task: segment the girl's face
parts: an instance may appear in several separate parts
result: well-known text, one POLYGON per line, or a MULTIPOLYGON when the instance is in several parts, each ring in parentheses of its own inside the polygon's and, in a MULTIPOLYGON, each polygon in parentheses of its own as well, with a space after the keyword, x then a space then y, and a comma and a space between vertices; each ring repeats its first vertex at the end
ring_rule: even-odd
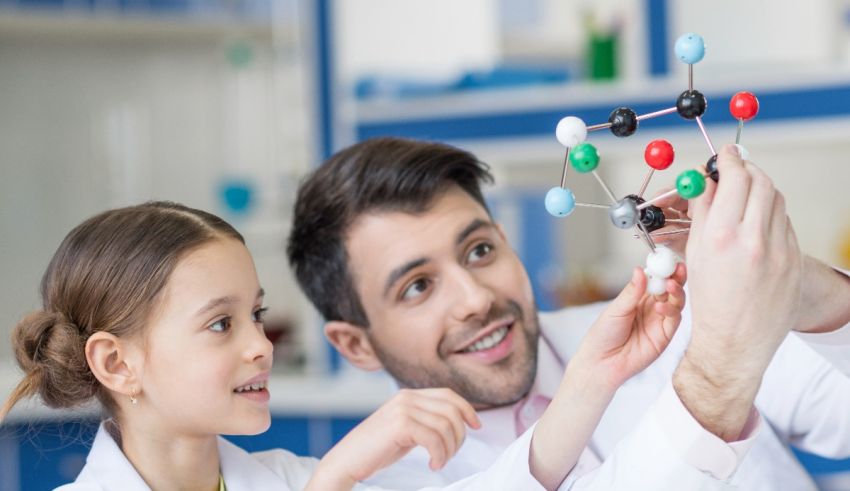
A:
POLYGON ((270 424, 268 380, 272 362, 272 345, 263 332, 263 294, 250 253, 242 243, 229 237, 212 241, 186 255, 174 269, 164 290, 160 305, 155 310, 144 341, 145 357, 140 375, 141 385, 139 405, 129 409, 130 413, 141 409, 166 429, 182 434, 198 435, 219 434, 255 434, 265 431, 270 424))

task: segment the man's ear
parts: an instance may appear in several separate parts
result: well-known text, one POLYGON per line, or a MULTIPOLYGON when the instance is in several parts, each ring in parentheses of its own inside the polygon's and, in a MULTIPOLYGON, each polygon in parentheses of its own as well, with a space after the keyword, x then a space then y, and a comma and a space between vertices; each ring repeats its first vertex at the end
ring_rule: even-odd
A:
POLYGON ((134 396, 141 392, 141 383, 136 369, 140 368, 137 363, 135 350, 114 335, 103 331, 99 331, 91 335, 86 343, 85 350, 86 358, 91 370, 99 382, 111 391, 128 396, 134 396))
POLYGON ((378 358, 366 333, 366 328, 343 321, 330 321, 325 324, 324 329, 325 336, 339 353, 355 366, 361 369, 371 371, 382 369, 383 365, 378 358))

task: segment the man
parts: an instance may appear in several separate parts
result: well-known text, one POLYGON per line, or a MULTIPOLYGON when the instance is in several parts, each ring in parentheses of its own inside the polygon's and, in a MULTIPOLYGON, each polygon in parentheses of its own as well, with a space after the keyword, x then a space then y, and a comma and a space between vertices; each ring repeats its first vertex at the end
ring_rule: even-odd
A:
MULTIPOLYGON (((605 304, 537 315, 526 272, 488 212, 479 185, 492 180, 485 166, 469 153, 444 145, 395 139, 375 139, 337 153, 304 182, 299 192, 288 254, 301 286, 326 320, 325 335, 353 365, 366 370, 385 369, 403 388, 449 387, 478 408, 483 427, 470 433, 453 460, 437 473, 427 470, 427 456, 416 450, 374 480, 376 484, 396 488, 444 484, 484 470, 544 412, 583 334, 605 304)), ((817 489, 787 447, 789 443, 822 456, 850 456, 850 316, 850 279, 800 253, 780 195, 760 169, 740 159, 731 145, 718 155, 719 185, 709 182, 706 192, 691 207, 693 222, 687 249, 692 314, 686 311, 682 326, 665 353, 653 364, 623 385, 608 407, 578 463, 564 472, 561 489, 817 489)))

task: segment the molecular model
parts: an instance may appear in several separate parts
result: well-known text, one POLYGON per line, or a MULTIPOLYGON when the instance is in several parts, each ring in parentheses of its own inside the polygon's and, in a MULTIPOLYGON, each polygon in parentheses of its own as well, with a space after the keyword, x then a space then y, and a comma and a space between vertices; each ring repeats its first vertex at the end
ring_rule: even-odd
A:
MULTIPOLYGON (((619 107, 611 113, 607 123, 588 126, 580 118, 568 116, 559 121, 556 130, 556 138, 566 149, 561 184, 549 190, 545 198, 545 207, 552 216, 561 217, 569 216, 577 206, 608 209, 610 219, 617 228, 624 229, 634 228, 650 249, 645 270, 648 280, 648 293, 661 295, 665 290, 666 279, 675 271, 678 258, 670 248, 653 243, 652 233, 670 223, 689 223, 689 220, 666 217, 662 209, 653 204, 677 194, 687 200, 698 197, 704 191, 706 175, 717 182, 719 178, 716 165, 717 153, 709 137, 701 118, 708 105, 704 95, 693 88, 693 65, 704 58, 705 46, 702 37, 693 33, 686 33, 675 42, 675 56, 688 65, 688 88, 677 97, 676 106, 638 116, 631 108, 619 107), (637 193, 618 199, 596 171, 600 161, 596 147, 585 141, 589 132, 608 128, 616 137, 628 137, 636 132, 640 121, 678 112, 684 119, 695 120, 712 154, 703 168, 686 170, 676 178, 675 189, 646 201, 643 196, 655 171, 666 169, 672 165, 674 158, 674 148, 668 141, 661 139, 653 140, 645 147, 644 158, 650 169, 637 193), (611 201, 612 205, 605 205, 577 202, 573 193, 566 185, 567 171, 570 164, 580 173, 592 173, 611 201)), ((758 99, 750 92, 738 92, 731 99, 729 108, 732 116, 739 121, 735 143, 743 159, 748 159, 748 152, 740 145, 743 123, 755 117, 759 107, 758 99)), ((688 232, 684 229, 657 233, 663 235, 688 232)))

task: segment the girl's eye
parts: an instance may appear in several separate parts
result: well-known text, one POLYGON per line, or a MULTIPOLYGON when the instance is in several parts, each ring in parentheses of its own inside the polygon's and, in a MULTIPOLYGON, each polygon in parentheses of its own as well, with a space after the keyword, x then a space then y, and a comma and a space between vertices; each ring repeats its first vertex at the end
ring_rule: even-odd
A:
POLYGON ((223 333, 229 331, 231 327, 231 317, 225 317, 209 325, 208 329, 214 332, 223 333))
POLYGON ((268 308, 264 307, 254 311, 252 317, 254 322, 257 323, 263 323, 264 321, 265 315, 268 310, 268 308))
POLYGON ((474 247, 468 254, 467 259, 467 263, 474 263, 479 261, 485 258, 491 254, 494 248, 490 243, 482 242, 474 247))
POLYGON ((429 284, 426 279, 418 279, 409 285, 402 293, 401 299, 405 301, 412 300, 417 298, 423 294, 428 288, 429 284))

